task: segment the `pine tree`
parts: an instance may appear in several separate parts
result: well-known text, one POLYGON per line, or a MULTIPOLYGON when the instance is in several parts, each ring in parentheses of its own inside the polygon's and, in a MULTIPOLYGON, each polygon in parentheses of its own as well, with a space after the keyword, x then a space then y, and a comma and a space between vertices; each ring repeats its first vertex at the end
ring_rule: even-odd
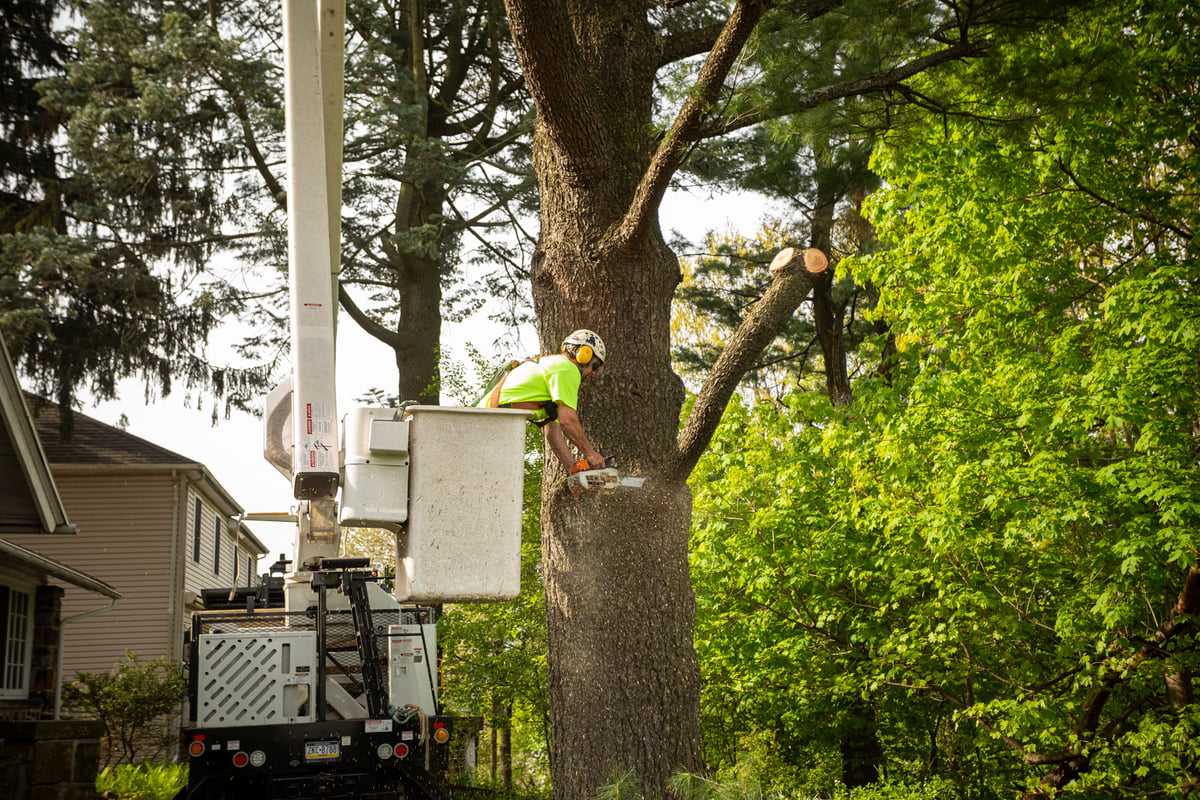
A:
MULTIPOLYGON (((216 320, 215 299, 207 290, 180 297, 180 285, 154 269, 155 244, 153 235, 141 241, 107 233, 111 209, 95 203, 96 176, 80 171, 78 161, 58 146, 70 117, 64 108, 45 102, 44 85, 63 80, 76 55, 53 25, 61 8, 55 3, 6 2, 0 64, 4 100, 0 107, 0 158, 0 328, 36 391, 55 400, 64 410, 62 435, 69 436, 74 402, 84 389, 102 399, 114 398, 118 380, 141 375, 154 393, 169 393, 175 378, 211 389, 219 396, 245 376, 209 368, 202 359, 202 346, 216 320)), ((128 177, 126 196, 144 201, 162 196, 128 177)))

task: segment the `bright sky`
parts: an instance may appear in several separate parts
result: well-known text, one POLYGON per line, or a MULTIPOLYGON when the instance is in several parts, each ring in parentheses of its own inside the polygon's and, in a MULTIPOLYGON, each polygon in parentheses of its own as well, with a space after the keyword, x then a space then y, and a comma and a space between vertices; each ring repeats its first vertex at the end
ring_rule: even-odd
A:
MULTIPOLYGON (((263 459, 263 432, 261 420, 236 411, 231 419, 221 418, 215 427, 211 424, 213 401, 210 396, 198 410, 194 399, 188 408, 182 390, 146 407, 141 382, 134 380, 121 384, 121 399, 94 405, 85 400, 82 414, 116 426, 124 413, 128 420, 126 431, 206 465, 215 478, 248 513, 289 511, 295 504, 288 480, 263 459)), ((338 417, 359 404, 355 400, 373 387, 394 392, 397 376, 392 351, 364 333, 343 313, 339 320, 337 351, 338 417)), ((760 203, 730 200, 712 201, 694 195, 675 193, 667 199, 661 217, 665 232, 676 228, 696 239, 707 230, 734 227, 750 235, 767 209, 760 203)), ((487 356, 501 330, 484 321, 462 325, 444 324, 442 332, 443 344, 452 358, 464 358, 468 343, 487 356)), ((266 561, 258 566, 261 573, 281 552, 291 557, 294 551, 294 526, 287 523, 252 522, 247 524, 269 549, 266 561)), ((529 355, 537 350, 536 334, 531 330, 522 335, 522 344, 529 355)), ((524 351, 494 354, 496 358, 524 355, 524 351)))

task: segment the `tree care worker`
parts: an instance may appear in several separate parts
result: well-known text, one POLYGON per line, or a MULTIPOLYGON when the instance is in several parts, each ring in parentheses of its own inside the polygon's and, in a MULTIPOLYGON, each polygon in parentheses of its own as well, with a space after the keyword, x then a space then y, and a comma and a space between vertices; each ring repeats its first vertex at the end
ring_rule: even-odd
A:
POLYGON ((577 465, 567 441, 577 448, 590 468, 599 469, 605 466, 604 457, 590 444, 577 414, 578 395, 582 380, 593 378, 603 365, 606 355, 604 343, 594 331, 582 329, 573 332, 563 340, 560 355, 543 356, 522 362, 505 374, 486 397, 479 401, 478 407, 527 409, 536 411, 532 421, 543 428, 545 439, 553 453, 570 472, 577 465))

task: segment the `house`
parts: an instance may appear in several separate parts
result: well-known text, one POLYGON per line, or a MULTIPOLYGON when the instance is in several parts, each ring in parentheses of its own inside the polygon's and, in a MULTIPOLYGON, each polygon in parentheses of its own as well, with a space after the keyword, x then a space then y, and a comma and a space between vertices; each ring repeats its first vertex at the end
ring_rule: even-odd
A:
POLYGON ((0 783, 7 797, 22 800, 38 797, 93 797, 103 723, 95 721, 65 721, 57 718, 61 674, 64 585, 79 593, 81 606, 90 603, 93 612, 111 609, 122 596, 113 586, 61 561, 43 556, 9 539, 18 535, 36 541, 71 538, 77 531, 67 515, 28 412, 7 349, 0 338, 0 507, 0 783))
MULTIPOLYGON (((119 605, 105 615, 65 626, 64 675, 67 679, 80 672, 107 672, 129 652, 136 652, 143 662, 158 658, 181 659, 191 612, 200 608, 204 589, 258 585, 257 562, 267 549, 240 519, 244 510, 201 463, 79 413, 75 414, 70 442, 59 441, 59 407, 28 394, 26 400, 62 501, 78 531, 77 536, 12 537, 12 541, 43 556, 85 566, 89 573, 115 587, 123 596, 119 605)), ((95 605, 85 592, 68 586, 62 612, 69 619, 95 605)), ((204 431, 197 431, 197 448, 203 448, 204 431)))

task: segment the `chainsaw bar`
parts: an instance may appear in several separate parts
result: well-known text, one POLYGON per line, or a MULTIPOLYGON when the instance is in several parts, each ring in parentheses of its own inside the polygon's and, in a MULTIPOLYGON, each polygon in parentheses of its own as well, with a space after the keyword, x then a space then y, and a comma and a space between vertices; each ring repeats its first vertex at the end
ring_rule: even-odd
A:
POLYGON ((621 476, 615 467, 608 467, 600 469, 585 470, 569 474, 570 478, 576 480, 582 489, 605 491, 612 491, 618 488, 641 488, 645 481, 645 477, 621 476))

